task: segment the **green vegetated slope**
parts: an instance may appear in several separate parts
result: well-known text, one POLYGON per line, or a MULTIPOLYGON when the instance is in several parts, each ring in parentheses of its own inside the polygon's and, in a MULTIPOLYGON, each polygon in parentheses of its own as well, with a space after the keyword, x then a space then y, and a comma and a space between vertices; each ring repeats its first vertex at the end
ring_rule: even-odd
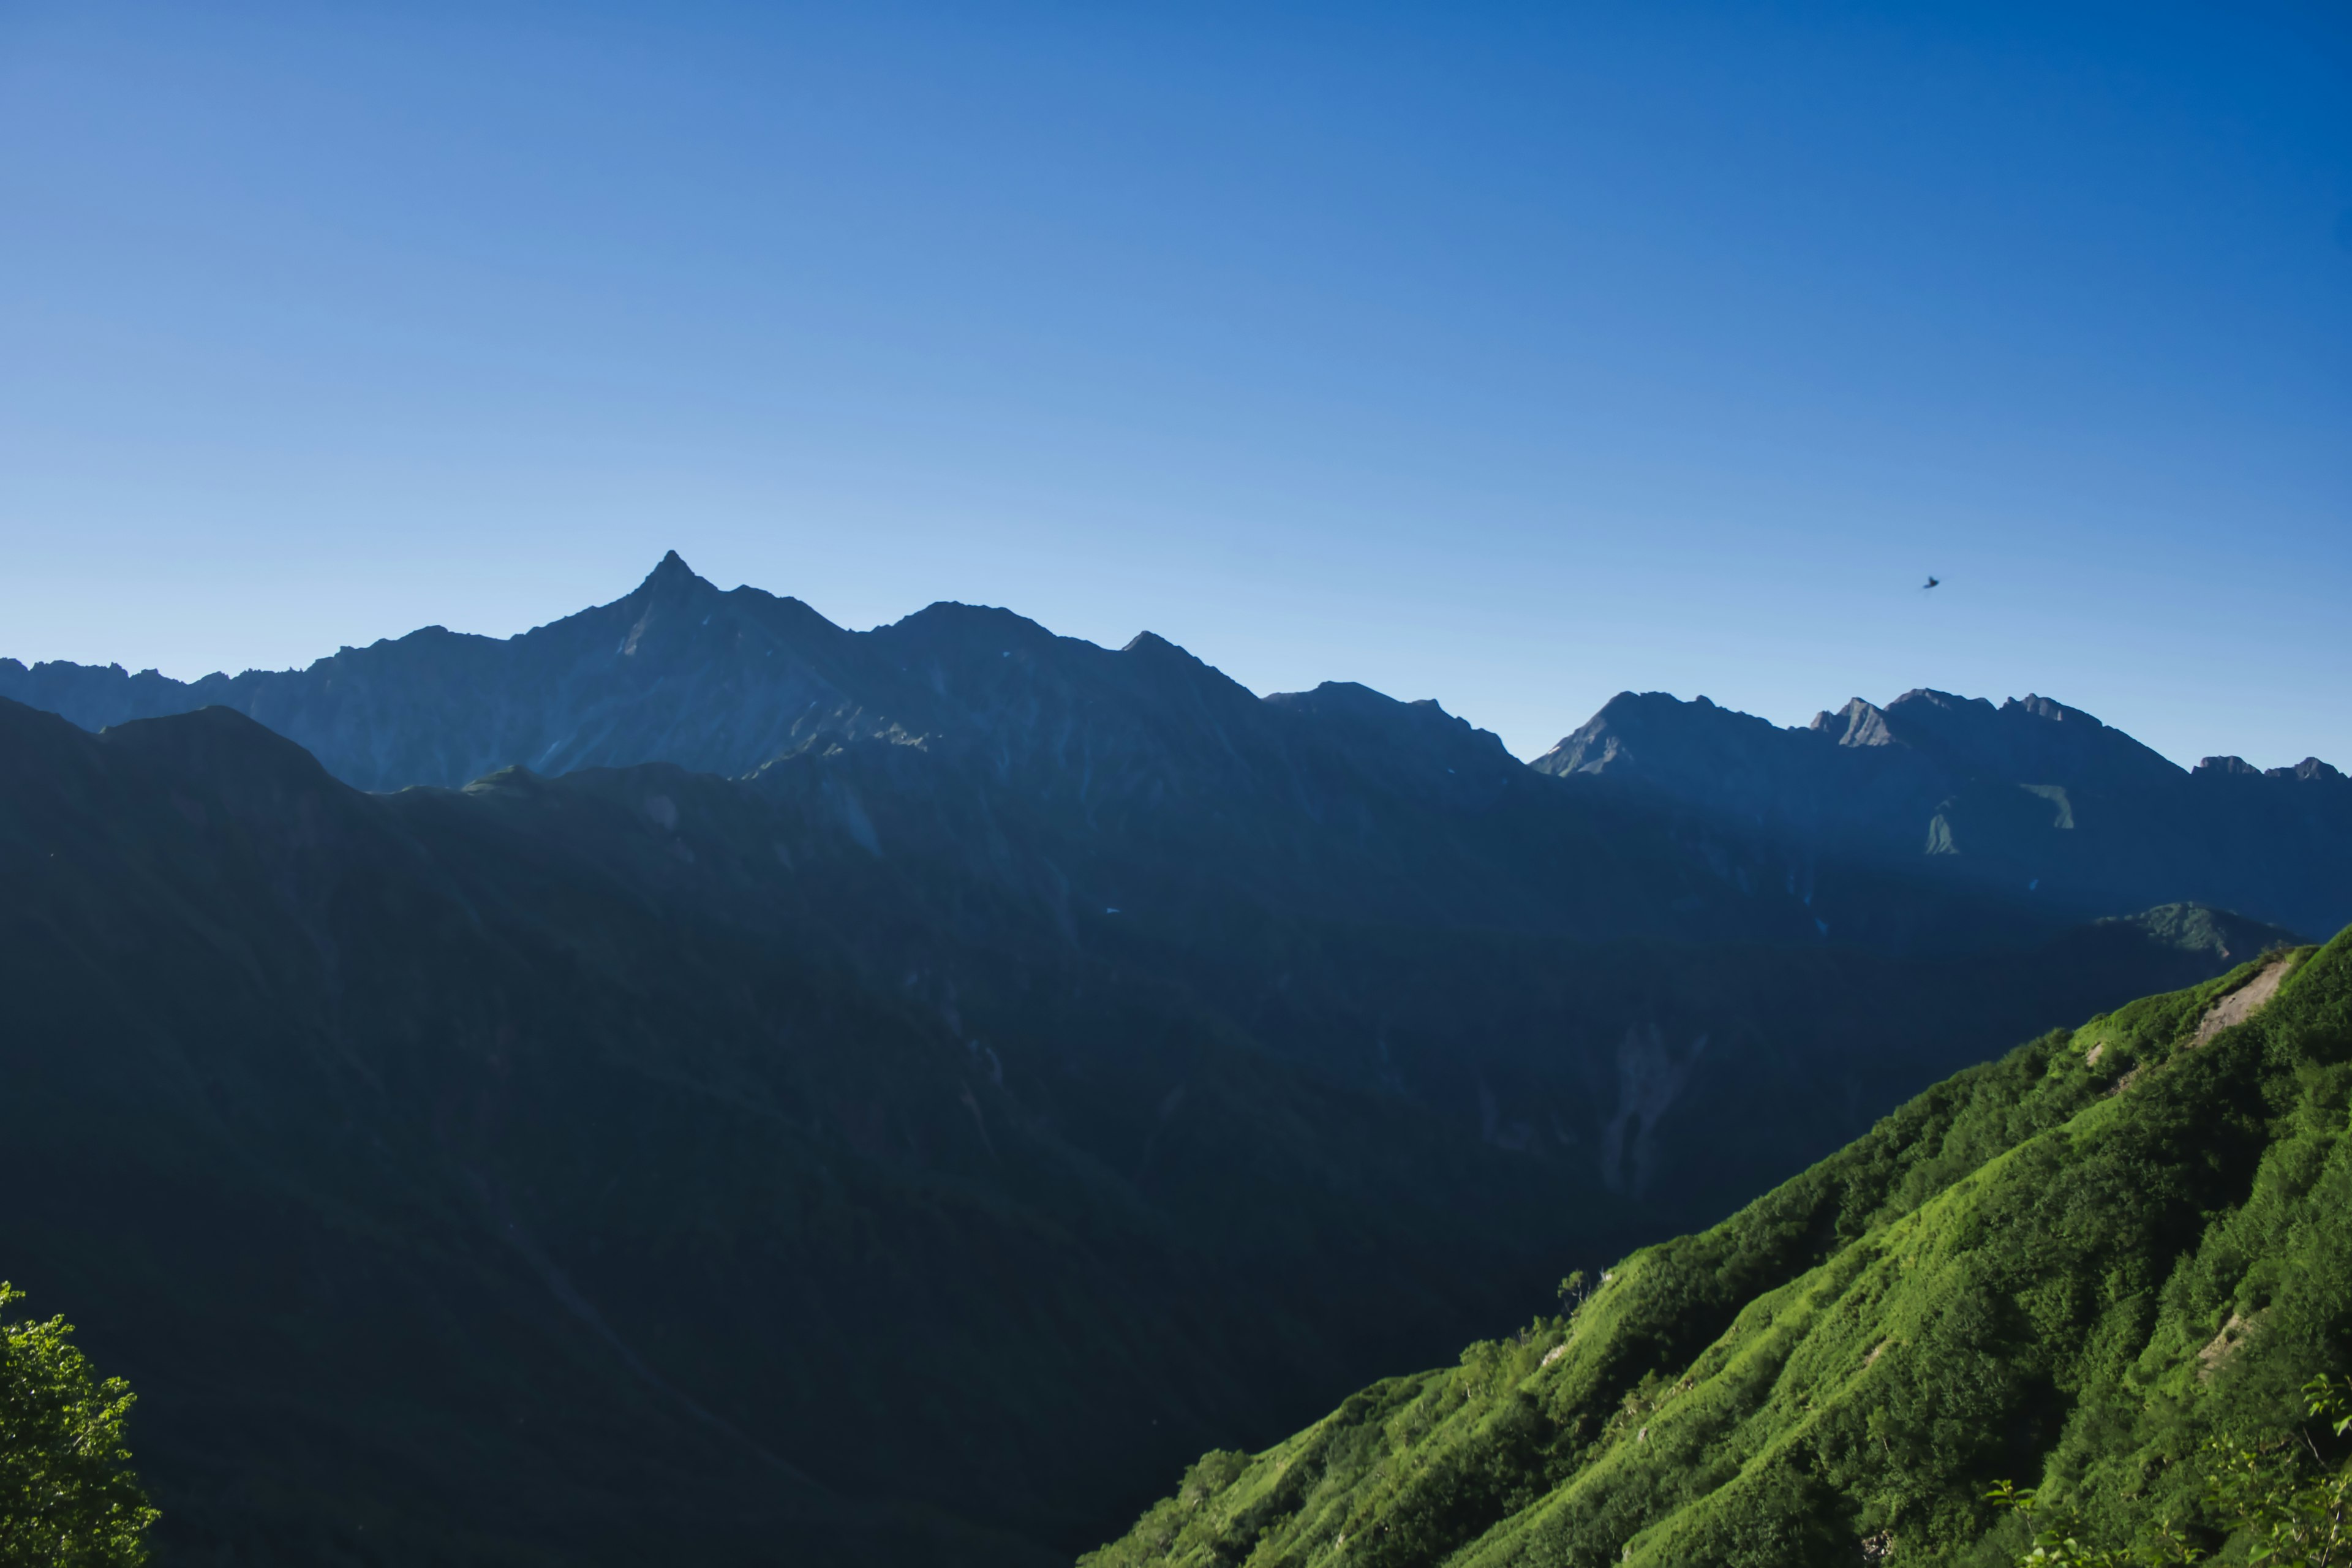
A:
POLYGON ((1209 1453, 1127 1536, 1083 1560, 1092 1568, 1143 1564, 1604 1564, 2011 1563, 2025 1545, 2023 1525, 1982 1500, 1997 1479, 2038 1481, 2101 1539, 2126 1540, 2151 1519, 2197 1517, 2202 1443, 2218 1433, 2284 1429, 2300 1415, 2299 1385, 2352 1355, 2352 931, 2325 948, 2273 954, 2197 988, 2145 999, 1953 1077, 1885 1119, 1867 1135, 1712 1229, 1633 1253, 1573 1313, 1465 1350, 1458 1366, 1376 1383, 1318 1424, 1262 1454, 1209 1453))

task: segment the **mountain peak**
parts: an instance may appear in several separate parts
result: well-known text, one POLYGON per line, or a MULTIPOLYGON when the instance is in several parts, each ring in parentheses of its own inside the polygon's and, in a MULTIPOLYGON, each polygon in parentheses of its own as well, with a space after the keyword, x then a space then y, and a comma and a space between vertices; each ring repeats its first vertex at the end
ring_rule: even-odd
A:
POLYGON ((1152 631, 1145 630, 1137 634, 1117 651, 1126 654, 1134 654, 1153 658, 1173 658, 1188 664, 1202 664, 1205 662, 1181 646, 1152 631))
POLYGON ((702 581, 674 549, 667 552, 640 585, 640 591, 660 588, 674 591, 702 581))
POLYGON ((2197 773, 2230 776, 2261 776, 2263 771, 2235 754, 2203 757, 2192 771, 2197 773))
POLYGON ((1015 648, 1047 654, 1062 640, 1047 628, 1006 607, 940 600, 871 633, 885 646, 925 658, 957 655, 992 658, 1015 648))
POLYGON ((1815 733, 1831 736, 1838 745, 1849 747, 1881 746, 1894 743, 1894 738, 1886 724, 1887 712, 1856 695, 1837 711, 1822 710, 1811 721, 1809 729, 1815 733))

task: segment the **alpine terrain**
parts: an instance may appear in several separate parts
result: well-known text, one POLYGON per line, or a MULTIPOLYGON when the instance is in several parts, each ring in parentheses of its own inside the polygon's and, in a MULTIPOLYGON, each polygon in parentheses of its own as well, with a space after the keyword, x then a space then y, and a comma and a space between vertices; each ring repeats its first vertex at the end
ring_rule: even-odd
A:
MULTIPOLYGON (((1031 1563, 1064 1560, 1118 1533, 1204 1450, 1227 1455, 1117 1551, 1370 1550, 1231 1452, 1258 1450, 1373 1380, 1548 1305, 1561 1275, 1630 1255, 1543 1374, 1585 1392, 1411 1541, 1469 1547, 1586 1473, 1612 1410, 1669 1384, 1759 1295, 1848 1265, 1931 1177, 1870 1176, 1854 1149, 1908 1150, 1922 1104, 1953 1109, 1950 1149, 1881 1161, 1961 1180, 1957 1163, 2094 1115, 2140 1114, 2237 1058, 2119 1023, 2210 1005, 2131 997, 2241 983, 2246 964, 2352 920, 2345 781, 2319 763, 2282 776, 2176 768, 2086 715, 2037 700, 2001 710, 1926 693, 1816 731, 1622 697, 1534 766, 1488 733, 1355 685, 1262 698, 1147 633, 1119 650, 1058 637, 1004 610, 942 605, 857 634, 750 588, 721 592, 670 555, 635 593, 509 640, 431 629, 301 669, 205 679, 0 661, 0 1171, 26 1201, 0 1223, 9 1277, 141 1392, 131 1433, 170 1563, 1031 1563), (2123 1033, 2073 1089, 2047 1030, 2105 1012, 2123 1033)), ((1566 1324, 1412 1388, 1500 1388, 1566 1324)), ((2332 973, 2315 959, 2221 1042, 2265 1038, 2332 973)), ((1914 1515, 1790 1511, 1805 1529, 1916 1536, 1914 1515)), ((1326 1465, 1323 1497, 1370 1510, 1362 1473, 1326 1465)), ((2021 1479, 2060 1406, 2002 1453, 2021 1479)))

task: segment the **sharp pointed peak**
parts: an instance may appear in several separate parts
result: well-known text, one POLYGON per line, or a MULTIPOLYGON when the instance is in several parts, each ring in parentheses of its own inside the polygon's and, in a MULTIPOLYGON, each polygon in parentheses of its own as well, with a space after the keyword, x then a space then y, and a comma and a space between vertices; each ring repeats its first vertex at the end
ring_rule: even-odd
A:
POLYGON ((1137 634, 1119 648, 1119 652, 1162 656, 1173 653, 1195 663, 1202 662, 1187 649, 1157 633, 1147 629, 1137 634))
POLYGON ((633 597, 651 594, 677 595, 712 586, 698 574, 674 549, 666 552, 662 559, 642 582, 633 597))

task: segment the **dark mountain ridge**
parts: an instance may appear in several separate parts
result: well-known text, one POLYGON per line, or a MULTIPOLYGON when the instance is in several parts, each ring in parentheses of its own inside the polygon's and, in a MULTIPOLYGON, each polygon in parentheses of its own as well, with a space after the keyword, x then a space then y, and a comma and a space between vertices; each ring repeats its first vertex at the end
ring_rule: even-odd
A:
MULTIPOLYGON (((631 595, 508 639, 429 628, 326 658, 302 670, 255 671, 179 683, 151 671, 0 660, 0 696, 61 713, 87 729, 218 705, 242 711, 310 749, 339 779, 377 792, 420 784, 454 788, 508 765, 548 774, 656 760, 732 777, 809 747, 873 740, 971 752, 1000 776, 1028 767, 1085 801, 1096 788, 1095 767, 1118 768, 1171 788, 1295 789, 1296 780, 1265 776, 1292 702, 1269 705, 1181 649, 1147 631, 1118 651, 1056 636, 1010 611, 944 602, 866 634, 843 630, 800 602, 746 587, 719 591, 671 552, 631 595)), ((1458 723, 1418 729, 1419 739, 1489 767, 1511 762, 1498 742, 1458 723)), ((1337 696, 1328 701, 1363 717, 1364 702, 1337 696)))
POLYGON ((2233 757, 2209 758, 2187 771, 2088 714, 2039 696, 1994 704, 1922 689, 1879 708, 1858 698, 1800 728, 1785 728, 1698 700, 1685 703, 1664 693, 1622 694, 1531 766, 1553 776, 1591 778, 1738 823, 1796 849, 1921 870, 1948 882, 2030 897, 2076 913, 2105 912, 2165 898, 2193 898, 2308 931, 2331 931, 2352 921, 2352 779, 2316 759, 2264 773, 2233 757))
POLYGON ((87 729, 215 704, 236 708, 306 747, 338 777, 364 790, 457 785, 516 764, 543 774, 658 761, 732 778, 798 756, 844 774, 842 807, 865 800, 853 775, 977 815, 983 792, 1112 853, 1132 842, 1153 862, 1209 859, 1222 876, 1296 869, 1286 896, 1331 910, 1382 908, 1477 926, 1858 942, 1885 950, 1982 945, 2186 898, 2302 930, 2333 930, 2352 916, 2352 785, 2323 763, 2263 775, 2215 763, 2189 775, 2093 717, 2037 697, 2001 707, 1923 691, 1790 731, 1706 703, 1623 694, 1530 768, 1434 702, 1402 703, 1352 684, 1262 698, 1150 632, 1118 651, 1055 635, 1008 611, 943 603, 868 633, 844 631, 802 603, 744 586, 722 593, 671 552, 630 595, 504 640, 427 629, 293 669, 175 682, 151 672, 0 660, 0 696, 58 712, 87 729), (1591 880, 1618 839, 1674 842, 1673 889, 1630 900, 1591 880), (1549 778, 1599 798, 1572 801, 1549 778))

